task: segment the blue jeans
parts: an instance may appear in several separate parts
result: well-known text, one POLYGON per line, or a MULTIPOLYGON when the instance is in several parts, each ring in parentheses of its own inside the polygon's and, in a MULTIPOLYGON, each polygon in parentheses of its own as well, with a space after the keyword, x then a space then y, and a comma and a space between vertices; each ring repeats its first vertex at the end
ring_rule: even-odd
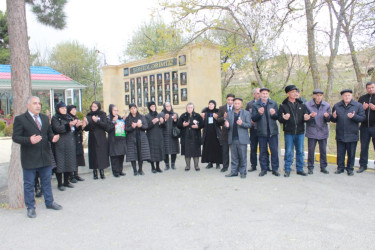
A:
POLYGON ((38 172, 40 177, 41 185, 42 190, 46 206, 51 205, 52 205, 53 201, 54 201, 52 193, 51 183, 52 167, 50 166, 45 166, 47 167, 43 167, 35 169, 23 169, 24 194, 24 196, 25 204, 28 209, 35 208, 35 203, 34 192, 36 172, 38 172))
POLYGON ((271 160, 272 170, 274 171, 278 171, 279 166, 278 149, 278 135, 274 135, 272 136, 266 136, 268 137, 263 136, 259 136, 258 138, 259 142, 260 154, 260 162, 261 170, 266 172, 269 165, 269 158, 268 147, 270 148, 271 154, 271 160))
POLYGON ((303 171, 304 155, 303 148, 304 150, 304 134, 296 134, 298 135, 290 134, 284 134, 285 142, 285 154, 284 158, 285 164, 285 172, 290 172, 291 170, 291 166, 293 162, 293 151, 295 147, 296 153, 296 164, 297 172, 303 171))

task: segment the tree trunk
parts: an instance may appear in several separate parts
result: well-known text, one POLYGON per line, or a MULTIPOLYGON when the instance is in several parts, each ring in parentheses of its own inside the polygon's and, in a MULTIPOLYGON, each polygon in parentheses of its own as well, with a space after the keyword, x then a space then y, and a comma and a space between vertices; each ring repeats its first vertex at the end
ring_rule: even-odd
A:
POLYGON ((308 55, 309 61, 311 68, 312 77, 315 90, 317 88, 321 88, 320 77, 317 60, 316 58, 315 45, 315 40, 314 29, 315 27, 313 15, 313 7, 310 1, 311 0, 305 0, 305 6, 307 25, 307 35, 308 55))
MULTIPOLYGON (((25 2, 24 0, 7 0, 7 15, 9 42, 10 49, 11 79, 13 100, 12 107, 14 116, 18 115, 24 112, 27 99, 31 94, 30 58, 30 53, 28 44, 27 25, 26 21, 25 2)), ((19 208, 24 207, 23 178, 20 157, 20 145, 13 143, 11 157, 8 174, 8 192, 9 206, 12 208, 19 208)))
POLYGON ((371 82, 375 82, 375 67, 372 73, 371 82))

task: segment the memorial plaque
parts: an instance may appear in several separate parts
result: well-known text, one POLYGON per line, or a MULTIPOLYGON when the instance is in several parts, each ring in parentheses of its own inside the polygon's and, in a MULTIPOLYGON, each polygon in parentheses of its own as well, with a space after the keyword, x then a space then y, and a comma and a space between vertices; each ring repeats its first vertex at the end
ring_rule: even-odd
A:
POLYGON ((125 104, 128 105, 130 104, 129 95, 125 95, 125 104))
POLYGON ((180 75, 180 84, 182 85, 186 85, 187 83, 187 76, 186 72, 181 72, 180 75))
POLYGON ((125 82, 125 92, 129 92, 129 82, 125 82))
POLYGON ((181 101, 187 101, 187 88, 182 88, 181 91, 181 101))

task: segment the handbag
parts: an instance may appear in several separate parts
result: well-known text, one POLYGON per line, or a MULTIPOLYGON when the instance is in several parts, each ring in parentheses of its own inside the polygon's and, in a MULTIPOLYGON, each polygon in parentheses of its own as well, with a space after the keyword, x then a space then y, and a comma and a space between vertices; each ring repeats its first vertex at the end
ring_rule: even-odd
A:
POLYGON ((177 126, 173 126, 172 129, 172 137, 175 138, 179 138, 181 135, 181 131, 177 126))

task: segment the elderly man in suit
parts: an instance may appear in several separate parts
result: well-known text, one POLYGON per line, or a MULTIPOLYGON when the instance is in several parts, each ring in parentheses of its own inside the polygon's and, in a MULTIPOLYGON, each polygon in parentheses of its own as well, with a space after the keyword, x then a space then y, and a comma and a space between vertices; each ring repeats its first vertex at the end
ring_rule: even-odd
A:
MULTIPOLYGON (((223 169, 222 167, 221 172, 224 172, 228 170, 229 164, 229 154, 228 133, 228 129, 224 126, 222 128, 221 138, 220 138, 222 145, 223 169)), ((229 111, 233 110, 233 101, 235 97, 236 96, 232 94, 228 94, 226 97, 226 104, 222 106, 219 107, 218 116, 217 121, 218 121, 220 125, 224 125, 224 123, 227 118, 227 115, 229 111)))
POLYGON ((242 98, 234 98, 234 109, 227 114, 227 119, 225 122, 225 126, 228 130, 228 142, 230 146, 231 152, 231 173, 226 175, 226 177, 231 177, 238 176, 239 171, 241 178, 246 178, 247 160, 247 146, 250 142, 248 130, 251 126, 250 113, 242 108, 243 102, 242 98))
POLYGON ((27 99, 27 110, 25 113, 15 117, 13 128, 13 134, 12 138, 14 142, 21 145, 21 163, 23 170, 24 194, 25 204, 27 208, 27 215, 30 219, 36 217, 35 207, 34 190, 36 172, 38 172, 40 177, 43 195, 45 200, 45 204, 48 209, 60 210, 62 207, 54 201, 52 193, 51 182, 51 178, 52 170, 51 163, 50 146, 49 141, 53 143, 57 142, 59 139, 59 135, 54 135, 51 128, 48 117, 46 115, 40 114, 41 108, 40 98, 32 96, 27 99))

